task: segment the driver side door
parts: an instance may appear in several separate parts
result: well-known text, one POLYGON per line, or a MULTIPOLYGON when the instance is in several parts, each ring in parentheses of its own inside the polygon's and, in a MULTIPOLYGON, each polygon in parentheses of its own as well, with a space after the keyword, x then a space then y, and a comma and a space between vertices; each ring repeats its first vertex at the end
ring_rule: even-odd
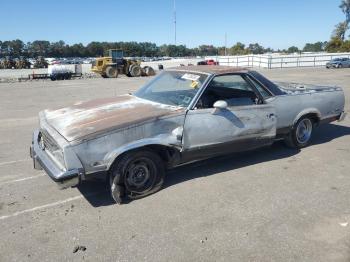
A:
POLYGON ((275 108, 271 105, 256 102, 262 98, 254 87, 239 74, 231 74, 233 75, 216 76, 208 86, 198 101, 204 100, 211 100, 204 106, 200 107, 198 106, 188 111, 185 119, 183 137, 183 160, 184 162, 206 158, 231 152, 243 151, 272 144, 276 134, 276 123, 275 108), (226 101, 228 107, 219 109, 212 106, 218 100, 226 101), (214 94, 208 99, 208 94, 214 94), (256 100, 251 96, 256 94, 256 100))

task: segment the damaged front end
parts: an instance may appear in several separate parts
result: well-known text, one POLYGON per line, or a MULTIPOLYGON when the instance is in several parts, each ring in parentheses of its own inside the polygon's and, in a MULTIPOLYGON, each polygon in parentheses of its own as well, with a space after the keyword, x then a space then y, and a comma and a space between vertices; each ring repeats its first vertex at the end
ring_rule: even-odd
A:
POLYGON ((66 188, 78 185, 84 176, 84 169, 78 158, 66 140, 62 137, 46 123, 44 116, 40 113, 40 129, 33 132, 32 143, 30 147, 30 155, 33 160, 34 169, 42 170, 42 168, 50 177, 53 181, 55 181, 60 188, 66 188))

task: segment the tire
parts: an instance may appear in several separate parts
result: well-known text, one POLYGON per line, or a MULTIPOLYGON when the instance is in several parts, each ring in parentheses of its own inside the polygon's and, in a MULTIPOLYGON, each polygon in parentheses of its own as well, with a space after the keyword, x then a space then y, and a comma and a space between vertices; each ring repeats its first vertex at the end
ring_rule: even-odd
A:
POLYGON ((109 78, 117 78, 118 76, 118 72, 117 68, 110 66, 109 65, 106 69, 106 76, 109 78))
POLYGON ((134 77, 140 77, 142 72, 141 67, 139 65, 133 64, 134 65, 130 65, 129 70, 131 76, 134 77))
POLYGON ((311 118, 307 116, 300 118, 292 129, 291 131, 285 139, 285 143, 288 147, 295 148, 302 148, 308 146, 311 140, 314 126, 314 122, 312 118, 311 118))
POLYGON ((342 68, 344 66, 342 64, 338 64, 337 68, 342 68))
POLYGON ((112 197, 116 203, 121 204, 124 199, 135 200, 154 193, 160 189, 164 181, 165 166, 159 155, 151 151, 145 150, 140 150, 138 151, 133 151, 122 156, 112 167, 109 179, 109 186, 112 197))
POLYGON ((155 74, 155 72, 153 68, 148 66, 147 65, 144 69, 146 76, 154 76, 155 74))

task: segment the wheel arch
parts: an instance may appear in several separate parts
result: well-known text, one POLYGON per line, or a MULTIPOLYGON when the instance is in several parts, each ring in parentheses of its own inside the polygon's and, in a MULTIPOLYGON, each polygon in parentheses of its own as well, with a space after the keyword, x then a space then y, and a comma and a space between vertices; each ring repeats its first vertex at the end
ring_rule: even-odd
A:
POLYGON ((306 109, 300 112, 295 118, 293 122, 293 126, 295 126, 295 125, 298 121, 300 119, 303 117, 308 116, 314 121, 314 123, 318 124, 321 119, 321 113, 315 108, 309 108, 311 109, 306 109))
POLYGON ((180 158, 180 153, 181 149, 177 146, 172 145, 164 143, 148 142, 140 142, 138 143, 130 144, 117 149, 113 151, 106 156, 107 160, 107 170, 110 171, 115 163, 117 163, 120 158, 126 154, 134 151, 143 150, 149 150, 158 154, 164 162, 167 167, 172 166, 174 162, 180 158))

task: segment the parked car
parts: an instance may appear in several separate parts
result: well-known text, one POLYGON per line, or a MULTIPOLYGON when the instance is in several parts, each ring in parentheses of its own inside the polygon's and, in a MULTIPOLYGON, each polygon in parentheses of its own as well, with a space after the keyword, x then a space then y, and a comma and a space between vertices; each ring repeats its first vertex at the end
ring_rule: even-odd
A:
POLYGON ((346 68, 350 67, 350 59, 348 58, 337 58, 333 59, 326 64, 326 68, 346 68))
POLYGON ((39 113, 40 125, 39 129, 34 131, 32 144, 30 148, 31 156, 37 169, 43 168, 52 179, 63 186, 75 186, 87 180, 99 178, 107 180, 113 198, 118 204, 125 198, 136 199, 150 194, 160 189, 163 183, 165 170, 182 164, 232 152, 243 151, 270 145, 275 141, 283 139, 289 147, 302 148, 309 144, 315 127, 321 124, 344 119, 344 93, 340 87, 334 87, 288 84, 275 84, 257 72, 239 68, 220 66, 187 66, 165 70, 133 94, 112 97, 77 103, 69 107, 53 110, 45 110, 39 113))
POLYGON ((219 62, 216 61, 212 59, 208 59, 210 60, 205 60, 197 62, 197 65, 219 65, 219 62))

